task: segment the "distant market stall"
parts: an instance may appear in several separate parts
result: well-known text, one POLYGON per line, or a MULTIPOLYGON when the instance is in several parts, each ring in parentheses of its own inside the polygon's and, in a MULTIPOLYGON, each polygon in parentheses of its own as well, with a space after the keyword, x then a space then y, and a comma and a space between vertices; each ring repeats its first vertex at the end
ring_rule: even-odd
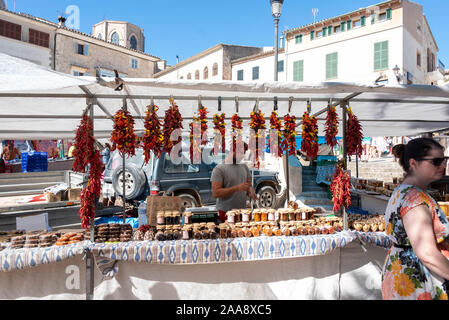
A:
MULTIPOLYGON (((268 115, 275 109, 279 115, 289 114, 299 119, 305 114, 316 116, 318 128, 316 135, 325 136, 325 119, 324 115, 333 105, 340 119, 339 132, 345 132, 346 116, 349 107, 362 123, 364 136, 400 136, 415 135, 449 128, 449 86, 385 86, 342 83, 322 83, 314 85, 291 83, 259 83, 218 81, 165 81, 149 79, 126 79, 76 78, 42 69, 34 70, 32 65, 26 65, 26 71, 14 73, 14 66, 19 69, 21 62, 9 57, 10 65, 0 64, 0 139, 54 139, 73 138, 83 115, 87 110, 93 121, 92 135, 97 139, 109 139, 113 130, 113 115, 119 110, 127 110, 135 120, 134 132, 143 134, 145 113, 148 105, 158 105, 160 118, 175 100, 184 119, 183 126, 185 131, 203 105, 212 113, 225 113, 228 120, 235 113, 243 120, 244 135, 250 135, 250 113, 257 111, 268 115)), ((85 252, 87 256, 86 293, 88 298, 113 296, 114 284, 94 277, 93 256, 103 276, 115 276, 118 264, 125 270, 130 266, 137 268, 136 277, 143 277, 140 263, 176 265, 180 272, 176 278, 169 268, 157 268, 160 278, 146 278, 147 283, 155 288, 165 286, 165 297, 173 298, 170 294, 175 287, 183 293, 178 298, 197 298, 175 283, 181 280, 184 266, 190 275, 195 264, 211 264, 226 269, 225 262, 233 268, 235 263, 242 263, 242 270, 250 271, 250 262, 262 261, 271 265, 282 264, 282 270, 292 270, 292 265, 282 259, 289 257, 295 269, 308 270, 322 260, 324 266, 332 260, 333 270, 319 270, 315 273, 290 273, 297 280, 288 291, 303 285, 306 278, 323 279, 323 288, 329 285, 329 276, 334 289, 330 295, 319 293, 304 298, 349 298, 351 292, 358 297, 374 297, 371 291, 376 287, 351 285, 347 295, 337 294, 345 284, 341 280, 345 263, 366 259, 360 251, 345 262, 343 249, 349 242, 368 240, 380 247, 389 247, 388 239, 381 233, 352 233, 346 230, 335 234, 320 234, 314 228, 313 235, 295 236, 262 237, 210 240, 195 240, 159 242, 126 242, 118 244, 95 244, 86 242, 85 252)), ((40 261, 57 262, 62 260, 55 248, 41 249, 22 249, 19 253, 9 247, 0 253, 0 262, 4 270, 26 257, 38 254, 40 261), (45 254, 45 249, 52 253, 52 261, 45 254)), ((215 297, 222 299, 233 299, 236 289, 234 281, 228 277, 224 281, 227 285, 225 290, 215 297)), ((274 298, 284 291, 283 282, 289 279, 274 279, 267 287, 280 286, 272 295, 266 293, 259 298, 274 298)), ((210 283, 202 284, 201 279, 188 276, 198 291, 216 285, 218 280, 211 276, 210 283)), ((260 278, 248 277, 247 282, 257 284, 260 278)), ((117 296, 129 298, 130 292, 123 292, 117 296)), ((231 121, 226 121, 226 131, 231 130, 231 121)), ((148 293, 140 292, 136 297, 148 297, 148 293)), ((348 267, 347 276, 353 278, 352 269, 348 267)), ((93 227, 89 232, 93 243, 93 227)), ((349 218, 344 215, 345 228, 349 218)), ((299 120, 296 124, 297 132, 301 124, 299 120)), ((37 265, 35 261, 25 266, 37 265)), ((311 288, 314 284, 309 284, 304 288, 311 288)), ((65 253, 70 258, 70 250, 65 253)))

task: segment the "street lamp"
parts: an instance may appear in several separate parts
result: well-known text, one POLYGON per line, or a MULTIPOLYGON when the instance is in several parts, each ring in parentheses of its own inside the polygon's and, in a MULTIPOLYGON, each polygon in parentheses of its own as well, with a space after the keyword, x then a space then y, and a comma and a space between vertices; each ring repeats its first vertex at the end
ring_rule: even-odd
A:
POLYGON ((272 14, 274 19, 275 25, 275 46, 274 77, 274 81, 278 81, 278 54, 279 38, 278 31, 279 19, 281 15, 282 7, 284 0, 270 0, 270 2, 272 10, 272 14))

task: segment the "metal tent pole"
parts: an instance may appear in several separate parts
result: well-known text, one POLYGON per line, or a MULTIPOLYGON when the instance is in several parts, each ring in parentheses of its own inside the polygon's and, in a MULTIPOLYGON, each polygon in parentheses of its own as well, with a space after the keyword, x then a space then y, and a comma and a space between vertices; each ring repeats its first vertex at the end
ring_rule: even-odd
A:
MULTIPOLYGON (((94 292, 94 260, 91 252, 86 248, 86 300, 93 300, 94 292)), ((89 106, 90 117, 92 122, 92 136, 94 136, 94 107, 92 103, 89 106)), ((93 244, 95 240, 94 235, 94 221, 92 220, 90 224, 90 240, 93 244)), ((94 211, 95 209, 95 204, 96 200, 94 198, 94 211)))
MULTIPOLYGON (((123 164, 122 170, 123 188, 123 222, 125 225, 126 221, 126 174, 125 170, 126 162, 125 155, 123 152, 123 164)), ((123 111, 127 111, 127 107, 126 100, 125 98, 123 101, 123 111)))
MULTIPOLYGON (((342 110, 343 126, 343 168, 346 172, 347 168, 347 131, 346 133, 347 125, 347 107, 348 103, 349 102, 345 101, 341 103, 342 110)), ((346 210, 346 209, 343 205, 343 212, 344 230, 348 230, 348 216, 346 210)))

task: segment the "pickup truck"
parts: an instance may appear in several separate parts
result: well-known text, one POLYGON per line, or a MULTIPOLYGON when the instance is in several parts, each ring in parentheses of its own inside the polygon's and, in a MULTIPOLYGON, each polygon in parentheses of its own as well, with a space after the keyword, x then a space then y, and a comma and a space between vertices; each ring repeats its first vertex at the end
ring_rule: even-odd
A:
MULTIPOLYGON (((126 159, 125 174, 126 200, 131 201, 145 200, 148 195, 156 195, 163 191, 181 197, 186 208, 195 208, 210 205, 215 205, 216 200, 212 195, 210 177, 215 166, 223 162, 225 154, 219 154, 210 158, 210 163, 190 164, 188 151, 181 152, 182 160, 179 164, 175 164, 167 153, 163 153, 159 159, 152 157, 148 164, 144 163, 143 149, 136 149, 136 156, 126 159)), ((255 205, 262 208, 275 208, 277 196, 281 190, 277 172, 257 170, 250 169, 250 173, 254 173, 254 186, 259 199, 255 205)), ((103 191, 103 197, 108 198, 123 195, 123 168, 121 155, 115 150, 111 155, 106 167, 103 191)), ((210 155, 210 149, 205 151, 210 155)))

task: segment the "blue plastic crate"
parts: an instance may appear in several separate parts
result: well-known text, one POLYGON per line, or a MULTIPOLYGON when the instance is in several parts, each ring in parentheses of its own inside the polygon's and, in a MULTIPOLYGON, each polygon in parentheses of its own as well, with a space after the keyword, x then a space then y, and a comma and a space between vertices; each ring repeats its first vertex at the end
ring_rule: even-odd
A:
POLYGON ((22 160, 22 171, 23 173, 32 172, 44 172, 48 171, 48 166, 47 153, 43 152, 32 152, 28 153, 23 153, 21 154, 22 160))

